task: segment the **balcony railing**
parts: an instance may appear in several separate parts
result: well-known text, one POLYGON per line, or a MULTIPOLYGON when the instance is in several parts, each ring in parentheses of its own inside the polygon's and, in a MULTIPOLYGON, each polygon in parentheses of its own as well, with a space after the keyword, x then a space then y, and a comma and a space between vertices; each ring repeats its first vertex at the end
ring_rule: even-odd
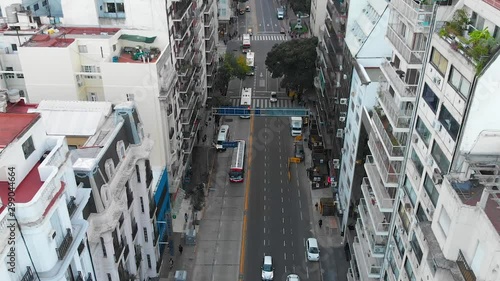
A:
POLYGON ((424 50, 414 50, 407 45, 403 38, 395 31, 391 25, 388 25, 386 36, 391 43, 394 47, 409 64, 422 64, 422 62, 425 52, 424 50))
POLYGON ((92 274, 90 273, 88 273, 86 278, 85 281, 93 281, 92 274))
MULTIPOLYGON (((189 72, 194 69, 194 66, 188 63, 183 62, 185 61, 189 61, 186 59, 187 60, 182 60, 182 62, 178 63, 182 66, 178 67, 177 73, 179 77, 183 77, 188 75, 188 71, 189 72)), ((193 56, 194 58, 194 54, 193 52, 193 56)), ((191 56, 190 54, 188 57, 191 56)))
POLYGON ((385 185, 397 184, 399 177, 401 166, 402 161, 395 160, 391 160, 388 158, 382 143, 371 133, 368 143, 368 147, 369 147, 374 159, 381 177, 385 185))
POLYGON ((204 15, 204 26, 207 27, 211 26, 212 21, 214 17, 213 14, 214 13, 209 12, 204 15))
POLYGON ((379 111, 375 110, 372 116, 373 122, 380 136, 381 136, 382 142, 387 150, 389 157, 403 157, 405 146, 400 145, 398 139, 389 131, 391 127, 390 123, 388 121, 386 117, 384 126, 382 119, 379 115, 379 111))
POLYGON ((204 13, 209 13, 211 11, 212 5, 214 0, 203 0, 203 4, 205 5, 204 13))
POLYGON ((191 119, 190 117, 189 123, 185 124, 182 126, 183 138, 185 139, 189 139, 194 137, 194 135, 198 129, 199 125, 201 120, 198 115, 198 110, 196 109, 191 110, 194 112, 196 112, 196 114, 191 114, 191 119))
POLYGON ((215 59, 216 55, 215 52, 207 52, 206 55, 206 64, 209 65, 213 63, 215 59))
POLYGON ((211 39, 212 39, 213 33, 214 35, 215 27, 212 25, 208 27, 204 27, 205 35, 205 40, 207 41, 211 39))
POLYGON ((175 45, 176 49, 175 52, 177 60, 178 59, 185 59, 187 55, 194 51, 189 47, 191 47, 194 40, 194 34, 190 33, 189 35, 185 37, 185 40, 180 43, 178 42, 177 41, 175 45))
POLYGON ((387 237, 378 236, 374 233, 373 228, 365 226, 359 217, 356 222, 355 227, 357 235, 361 239, 366 238, 368 242, 371 253, 374 257, 380 258, 384 257, 387 243, 387 237))
POLYGON ((150 218, 152 218, 156 217, 157 210, 157 206, 156 205, 153 201, 154 200, 150 200, 150 204, 149 208, 150 218))
POLYGON ((374 157, 372 155, 368 155, 365 162, 369 164, 376 164, 377 167, 379 172, 380 178, 384 181, 384 185, 391 184, 397 184, 398 182, 399 175, 391 166, 391 172, 388 172, 386 167, 384 163, 379 162, 375 163, 374 157))
POLYGON ((179 107, 181 110, 188 109, 193 109, 194 105, 198 98, 198 95, 196 94, 197 93, 193 91, 185 94, 181 94, 179 100, 179 107))
POLYGON ((413 112, 412 110, 402 109, 399 108, 398 104, 391 95, 388 90, 379 90, 379 99, 384 108, 384 112, 389 118, 393 126, 398 129, 404 129, 409 131, 409 127, 411 116, 413 112))
MULTIPOLYGON (((359 237, 355 237, 353 245, 354 251, 358 265, 359 272, 364 271, 361 274, 369 278, 380 278, 381 273, 382 269, 382 263, 381 259, 366 256, 369 254, 362 249, 366 247, 366 241, 360 241, 359 237)), ((366 278, 362 278, 363 280, 366 278)))
POLYGON ((27 268, 25 273, 24 274, 21 280, 22 281, 34 281, 35 279, 33 272, 31 268, 32 267, 27 266, 26 268, 27 268))
POLYGON ((367 210, 371 220, 367 223, 372 223, 372 227, 376 234, 383 236, 387 236, 389 231, 390 223, 387 222, 382 214, 378 209, 376 205, 377 205, 376 198, 372 196, 368 198, 360 199, 360 205, 367 210))
POLYGON ((395 9, 402 15, 415 27, 415 31, 422 32, 427 32, 429 31, 432 15, 433 5, 428 5, 420 4, 412 0, 394 0, 389 3, 395 9))
POLYGON ((465 281, 476 281, 476 277, 474 272, 470 267, 465 259, 461 250, 459 250, 459 252, 458 257, 456 262, 465 281))
POLYGON ((64 236, 63 240, 58 248, 56 248, 57 253, 59 260, 63 260, 73 241, 73 236, 71 232, 71 229, 67 228, 66 231, 67 231, 65 236, 64 236))
POLYGON ((175 41, 183 41, 187 35, 188 29, 189 31, 191 27, 194 22, 194 18, 192 16, 188 16, 181 21, 179 22, 174 22, 174 37, 175 41))
POLYGON ((180 21, 189 14, 192 6, 193 2, 192 0, 182 0, 184 1, 174 2, 171 4, 174 5, 172 15, 173 22, 180 21))
POLYGON ((194 79, 191 79, 194 74, 194 70, 192 70, 190 75, 185 77, 186 78, 188 78, 181 81, 179 78, 178 85, 179 93, 189 93, 193 90, 195 83, 194 79), (188 79, 190 80, 187 80, 188 79))
POLYGON ((134 199, 132 191, 128 190, 127 191, 126 193, 127 197, 127 205, 129 209, 130 209, 130 208, 132 204, 134 199))
POLYGON ((72 197, 71 195, 70 200, 67 204, 68 213, 71 218, 72 216, 76 210, 78 206, 75 202, 76 202, 76 199, 73 195, 72 197))
POLYGON ((130 252, 128 243, 125 247, 124 254, 124 259, 125 261, 128 257, 129 252, 130 252))
POLYGON ((181 125, 185 125, 194 124, 193 122, 194 122, 196 115, 197 114, 193 114, 198 112, 198 95, 196 95, 195 103, 193 103, 193 106, 187 109, 185 109, 181 110, 181 114, 180 119, 181 125))
POLYGON ((213 76, 209 76, 211 77, 207 77, 207 88, 212 88, 215 80, 213 76))
POLYGON ((206 44, 205 48, 206 47, 205 51, 208 52, 212 52, 214 48, 215 44, 215 39, 214 41, 213 37, 209 37, 211 38, 208 40, 206 40, 206 44))
POLYGON ((135 260, 137 269, 141 268, 140 267, 140 265, 142 261, 142 256, 141 247, 139 245, 135 245, 135 260))
POLYGON ((213 74, 215 69, 216 69, 216 64, 209 64, 211 65, 207 65, 207 74, 205 75, 209 76, 213 76, 211 75, 213 74))
POLYGON ((416 97, 417 85, 409 85, 404 82, 400 76, 396 71, 400 71, 394 68, 389 62, 384 62, 382 65, 381 69, 389 79, 391 83, 394 87, 399 96, 403 98, 414 98, 416 97))
MULTIPOLYGON (((363 192, 374 195, 379 208, 382 212, 390 212, 393 208, 395 200, 394 198, 391 198, 385 187, 381 184, 380 183, 372 185, 368 178, 364 177, 362 180, 361 189, 362 187, 363 192)), ((367 198, 369 197, 364 197, 367 198)))

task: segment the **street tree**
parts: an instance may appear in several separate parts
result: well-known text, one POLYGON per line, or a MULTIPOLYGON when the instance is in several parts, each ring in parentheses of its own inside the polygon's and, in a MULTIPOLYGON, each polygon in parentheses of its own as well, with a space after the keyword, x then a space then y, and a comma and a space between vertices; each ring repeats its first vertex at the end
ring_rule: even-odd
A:
POLYGON ((267 68, 271 73, 273 78, 283 78, 280 86, 289 90, 293 90, 300 94, 305 90, 313 88, 313 84, 316 73, 316 67, 315 63, 317 58, 317 53, 316 48, 318 44, 318 40, 316 36, 311 38, 297 39, 274 45, 271 50, 267 55, 265 63, 267 68))
POLYGON ((227 93, 229 81, 234 78, 242 80, 244 79, 249 71, 249 67, 246 63, 246 57, 242 55, 236 56, 232 53, 226 53, 224 56, 222 61, 219 66, 217 73, 216 79, 214 83, 215 88, 219 89, 222 95, 226 95, 227 93))
POLYGON ((301 12, 304 13, 310 13, 311 9, 311 0, 290 0, 289 2, 290 6, 295 13, 301 12))

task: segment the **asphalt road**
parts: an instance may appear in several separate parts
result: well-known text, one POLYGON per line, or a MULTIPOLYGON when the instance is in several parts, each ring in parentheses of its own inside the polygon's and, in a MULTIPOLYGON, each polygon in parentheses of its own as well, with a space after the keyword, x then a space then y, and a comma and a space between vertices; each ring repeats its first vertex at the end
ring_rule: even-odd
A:
POLYGON ((320 280, 319 262, 306 262, 304 241, 311 236, 311 221, 310 200, 307 195, 307 185, 299 185, 297 181, 289 182, 288 175, 287 162, 293 151, 293 140, 288 130, 289 123, 288 118, 263 118, 254 119, 254 127, 251 163, 250 167, 251 171, 248 204, 244 276, 244 280, 260 280, 262 260, 264 255, 272 255, 275 264, 274 280, 285 280, 287 275, 293 273, 297 274, 304 280, 320 280))

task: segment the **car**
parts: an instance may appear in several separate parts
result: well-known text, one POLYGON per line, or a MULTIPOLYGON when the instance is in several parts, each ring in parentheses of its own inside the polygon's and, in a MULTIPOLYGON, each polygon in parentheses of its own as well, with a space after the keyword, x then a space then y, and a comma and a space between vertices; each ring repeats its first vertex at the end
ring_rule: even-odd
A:
POLYGON ((263 260, 262 271, 262 280, 265 281, 269 281, 273 280, 274 274, 274 270, 273 261, 271 256, 264 256, 263 260))
POLYGON ((250 12, 250 7, 248 4, 246 7, 246 12, 250 12))
POLYGON ((275 92, 271 92, 270 97, 270 102, 277 102, 277 93, 275 92))
POLYGON ((284 27, 281 27, 280 32, 282 34, 286 34, 286 31, 284 27))
POLYGON ((296 274, 290 274, 286 277, 286 281, 300 281, 300 277, 296 274))
POLYGON ((310 261, 319 261, 320 256, 319 254, 320 252, 317 241, 315 238, 308 238, 306 241, 306 250, 307 260, 310 261))
POLYGON ((302 161, 304 158, 304 147, 303 143, 299 142, 296 142, 294 146, 294 157, 298 158, 302 161))

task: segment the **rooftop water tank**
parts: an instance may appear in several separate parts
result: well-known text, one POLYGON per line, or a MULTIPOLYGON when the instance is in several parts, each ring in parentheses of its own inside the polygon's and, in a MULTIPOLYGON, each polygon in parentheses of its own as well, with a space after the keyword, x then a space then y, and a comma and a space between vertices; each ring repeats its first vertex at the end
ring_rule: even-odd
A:
POLYGON ((7 97, 5 93, 1 93, 0 91, 0 113, 4 113, 6 112, 7 104, 7 97))
POLYGON ((12 89, 8 91, 8 99, 10 103, 14 103, 19 102, 21 98, 20 95, 20 90, 18 89, 12 89))
POLYGON ((4 10, 6 11, 7 23, 9 24, 13 24, 18 23, 18 21, 17 12, 13 6, 9 6, 4 10))

